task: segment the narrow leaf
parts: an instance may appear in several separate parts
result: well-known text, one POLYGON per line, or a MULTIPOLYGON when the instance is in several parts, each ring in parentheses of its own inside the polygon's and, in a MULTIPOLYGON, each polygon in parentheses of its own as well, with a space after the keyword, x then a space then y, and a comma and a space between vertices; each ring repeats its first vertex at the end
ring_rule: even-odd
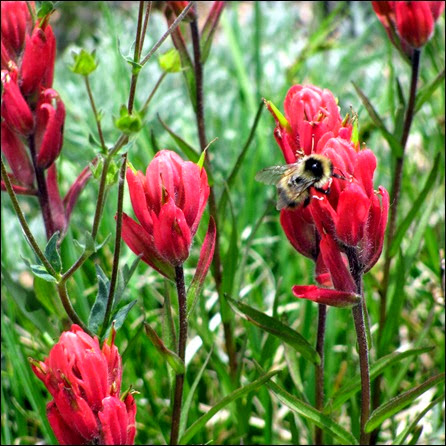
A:
POLYGON ((62 263, 60 255, 57 248, 58 248, 57 244, 59 239, 59 230, 52 235, 46 246, 44 254, 47 259, 56 272, 60 272, 62 268, 62 263))
POLYGON ((370 117, 374 123, 380 130, 383 136, 388 142, 394 156, 398 158, 402 155, 402 149, 400 143, 387 129, 383 121, 376 111, 371 103, 367 97, 359 87, 353 82, 352 82, 355 89, 367 111, 370 117))
POLYGON ((320 365, 320 356, 312 346, 297 332, 278 320, 263 313, 239 301, 236 301, 227 296, 226 298, 234 309, 245 316, 248 321, 261 328, 267 332, 277 337, 292 347, 298 352, 302 354, 306 359, 317 365, 320 365))
MULTIPOLYGON (((370 379, 373 380, 382 373, 387 368, 397 363, 410 356, 417 356, 430 351, 435 347, 427 347, 425 348, 418 348, 407 350, 403 352, 395 352, 378 359, 370 368, 370 379)), ((361 383, 360 376, 357 376, 352 379, 335 394, 332 400, 328 403, 324 409, 324 413, 328 413, 336 409, 358 392, 361 387, 361 383)))
POLYGON ((444 401, 444 395, 441 395, 433 401, 421 412, 417 416, 396 438, 393 443, 395 445, 399 445, 404 444, 407 437, 417 426, 417 425, 426 414, 436 405, 444 401))
POLYGON ((103 323, 106 309, 109 291, 109 281, 105 274, 99 266, 100 265, 96 265, 96 270, 98 281, 98 291, 95 302, 92 307, 90 313, 88 322, 88 326, 91 331, 95 333, 97 332, 99 328, 103 323))
POLYGON ((57 282, 56 278, 51 275, 42 264, 32 264, 29 260, 22 256, 22 259, 31 270, 34 275, 48 282, 52 282, 56 283, 57 282))
POLYGON ((230 403, 247 394, 258 389, 281 370, 274 370, 267 373, 251 383, 243 387, 237 389, 225 397, 203 415, 191 425, 181 437, 178 444, 187 444, 194 435, 202 429, 210 419, 222 409, 230 403))
POLYGON ((187 316, 189 317, 192 313, 197 301, 201 294, 205 278, 212 261, 214 253, 216 234, 216 226, 213 218, 211 215, 209 222, 208 230, 201 248, 198 264, 193 278, 187 291, 187 316))
POLYGON ((435 91, 439 86, 443 85, 445 77, 445 70, 443 69, 431 82, 419 89, 416 97, 415 108, 415 114, 419 111, 424 103, 429 100, 435 91))
POLYGON ((148 323, 144 323, 145 332, 147 336, 151 341, 154 346, 157 350, 172 368, 176 374, 185 374, 185 365, 183 360, 175 353, 167 348, 162 340, 155 331, 148 323))
POLYGON ((344 444, 350 444, 355 445, 359 443, 356 438, 337 423, 310 405, 300 400, 272 381, 270 381, 265 384, 277 397, 281 402, 299 415, 306 418, 325 431, 338 439, 344 444))
POLYGON ((114 327, 117 331, 122 326, 128 314, 133 307, 136 303, 138 301, 134 300, 133 300, 119 309, 114 315, 111 319, 111 323, 115 322, 114 323, 114 327))
POLYGON ((169 134, 173 139, 179 148, 180 148, 190 161, 197 163, 199 160, 200 156, 197 150, 194 148, 182 138, 178 135, 171 129, 167 125, 161 118, 158 114, 158 119, 162 125, 169 134))
POLYGON ((426 198, 429 192, 432 188, 435 183, 439 168, 440 154, 439 152, 434 160, 434 164, 426 182, 422 190, 416 199, 411 209, 398 228, 392 241, 389 254, 392 258, 397 252, 404 236, 410 225, 412 223, 426 198))
POLYGON ((422 384, 401 394, 374 410, 371 415, 365 426, 365 432, 369 433, 382 424, 387 419, 399 412, 421 395, 436 385, 444 381, 445 377, 444 372, 429 379, 422 384))

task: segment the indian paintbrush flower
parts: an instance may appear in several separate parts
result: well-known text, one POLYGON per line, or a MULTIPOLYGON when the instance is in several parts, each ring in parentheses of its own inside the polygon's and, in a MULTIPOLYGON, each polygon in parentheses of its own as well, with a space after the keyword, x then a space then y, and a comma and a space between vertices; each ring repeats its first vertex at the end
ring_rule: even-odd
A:
POLYGON ((136 406, 132 393, 128 392, 120 397, 122 370, 121 358, 114 343, 115 331, 113 330, 111 336, 103 345, 101 350, 97 337, 93 338, 86 333, 77 325, 73 324, 70 331, 63 332, 57 344, 54 345, 44 362, 30 359, 33 372, 45 385, 54 399, 47 405, 47 415, 51 426, 60 444, 110 444, 117 445, 134 443, 136 406))
POLYGON ((320 154, 330 159, 341 178, 332 179, 329 193, 325 194, 311 189, 312 199, 307 207, 302 205, 295 209, 282 209, 280 217, 280 222, 288 239, 296 250, 316 263, 316 279, 324 288, 313 286, 294 286, 293 291, 296 296, 310 299, 321 303, 340 306, 351 305, 357 301, 355 282, 352 276, 350 262, 355 258, 355 267, 361 273, 367 272, 377 261, 381 253, 388 214, 389 200, 387 191, 381 185, 377 192, 373 188, 373 177, 376 166, 376 157, 370 149, 360 149, 358 144, 351 141, 352 126, 341 119, 335 100, 331 92, 311 86, 297 86, 291 87, 285 100, 285 119, 271 103, 267 104, 277 123, 274 134, 287 162, 294 162, 310 149, 307 144, 312 140, 312 153, 320 154))
POLYGON ((196 232, 209 196, 209 188, 206 171, 190 161, 184 161, 174 152, 167 150, 158 152, 147 168, 145 176, 141 171, 135 172, 129 168, 126 175, 133 209, 138 220, 139 224, 124 213, 123 220, 122 236, 125 242, 136 255, 142 254, 142 260, 167 277, 173 277, 173 268, 182 264, 188 257, 193 238, 196 232))

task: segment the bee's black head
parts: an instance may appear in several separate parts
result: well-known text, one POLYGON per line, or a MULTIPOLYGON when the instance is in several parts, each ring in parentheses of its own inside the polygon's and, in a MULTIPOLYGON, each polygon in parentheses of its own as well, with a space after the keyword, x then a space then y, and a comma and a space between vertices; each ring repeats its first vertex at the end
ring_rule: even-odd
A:
POLYGON ((312 157, 309 157, 305 162, 305 168, 304 166, 305 171, 310 172, 317 179, 318 179, 322 178, 323 174, 323 169, 322 162, 319 160, 312 157))

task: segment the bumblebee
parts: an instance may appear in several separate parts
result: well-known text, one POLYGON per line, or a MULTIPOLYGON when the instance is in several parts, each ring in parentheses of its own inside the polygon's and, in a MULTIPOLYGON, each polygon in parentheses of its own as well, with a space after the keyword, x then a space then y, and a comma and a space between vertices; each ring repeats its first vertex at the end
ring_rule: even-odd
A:
POLYGON ((311 199, 310 188, 314 187, 317 191, 325 194, 329 194, 332 178, 346 179, 345 178, 333 172, 334 168, 330 159, 322 155, 316 154, 301 157, 296 163, 277 166, 268 167, 258 172, 255 177, 256 180, 266 184, 275 185, 278 193, 277 206, 277 210, 286 209, 293 209, 302 203, 305 207, 309 204, 311 199), (328 188, 324 189, 322 188, 328 184, 328 188))

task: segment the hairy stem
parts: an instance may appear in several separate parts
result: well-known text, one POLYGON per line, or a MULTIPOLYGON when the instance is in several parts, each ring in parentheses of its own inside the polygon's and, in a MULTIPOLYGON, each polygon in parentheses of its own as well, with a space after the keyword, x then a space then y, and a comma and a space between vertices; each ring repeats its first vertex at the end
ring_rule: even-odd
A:
MULTIPOLYGON (((324 347, 326 323, 326 319, 327 309, 326 305, 320 304, 318 306, 318 321, 317 340, 316 349, 319 354, 321 360, 320 364, 316 366, 315 397, 316 409, 322 412, 324 401, 324 347)), ((323 432, 321 428, 317 427, 315 429, 315 444, 319 445, 323 444, 323 432)))
MULTIPOLYGON (((178 356, 184 361, 185 359, 185 352, 187 336, 187 314, 186 293, 184 281, 184 272, 182 266, 175 266, 175 278, 178 296, 179 312, 179 327, 178 356)), ((178 443, 179 428, 180 424, 184 379, 184 374, 177 374, 175 383, 174 400, 173 406, 171 430, 170 445, 174 445, 178 443)))
POLYGON ((358 346, 361 382, 361 407, 360 430, 360 445, 368 445, 369 435, 365 433, 365 425, 368 420, 370 412, 370 385, 369 362, 369 351, 366 327, 364 317, 364 313, 362 301, 364 299, 362 277, 362 267, 359 262, 357 251, 353 248, 347 252, 351 273, 356 285, 356 293, 361 296, 361 302, 352 308, 352 312, 354 320, 358 346))

